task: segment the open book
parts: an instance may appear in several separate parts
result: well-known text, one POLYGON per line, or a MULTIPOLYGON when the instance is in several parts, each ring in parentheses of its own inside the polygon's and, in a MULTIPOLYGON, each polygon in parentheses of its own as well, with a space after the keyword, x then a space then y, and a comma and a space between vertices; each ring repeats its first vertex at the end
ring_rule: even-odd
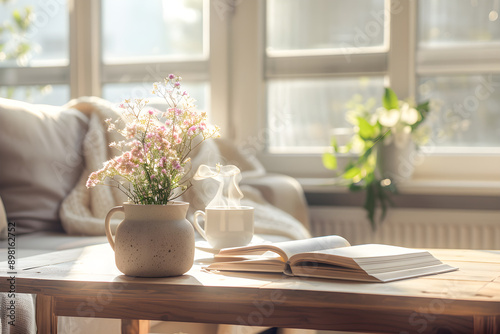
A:
POLYGON ((214 257, 215 261, 206 268, 210 270, 229 271, 276 272, 292 276, 299 276, 377 282, 385 282, 426 275, 448 272, 458 269, 444 264, 427 251, 387 245, 373 244, 350 246, 349 242, 340 236, 326 236, 307 239, 223 249, 214 257))

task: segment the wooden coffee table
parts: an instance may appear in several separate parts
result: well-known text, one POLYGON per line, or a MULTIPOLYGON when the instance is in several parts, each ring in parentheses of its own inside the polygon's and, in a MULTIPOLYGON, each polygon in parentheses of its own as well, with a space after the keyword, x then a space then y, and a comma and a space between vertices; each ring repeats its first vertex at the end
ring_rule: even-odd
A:
MULTIPOLYGON (((37 294, 37 323, 40 333, 57 333, 57 316, 97 317, 122 319, 122 333, 147 333, 148 322, 140 319, 172 321, 337 330, 344 331, 410 333, 436 333, 440 329, 446 329, 451 333, 500 333, 500 254, 496 252, 464 250, 430 250, 434 255, 448 264, 459 267, 460 271, 388 283, 366 283, 332 280, 293 278, 275 274, 219 273, 208 272, 201 268, 210 261, 211 255, 200 251, 196 254, 196 263, 188 273, 180 277, 164 278, 137 278, 124 276, 115 268, 113 252, 108 244, 100 245, 46 254, 17 260, 16 292, 37 294)), ((0 277, 0 292, 9 291, 4 262, 0 277)))

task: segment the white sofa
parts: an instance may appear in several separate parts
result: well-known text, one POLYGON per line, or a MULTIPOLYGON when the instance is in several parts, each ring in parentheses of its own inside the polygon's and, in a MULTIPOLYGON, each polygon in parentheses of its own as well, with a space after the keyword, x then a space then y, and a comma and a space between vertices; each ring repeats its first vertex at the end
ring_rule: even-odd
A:
MULTIPOLYGON (((0 262, 7 260, 5 235, 7 220, 16 222, 16 254, 18 258, 59 250, 106 242, 106 236, 68 235, 64 229, 59 215, 61 204, 75 186, 82 175, 85 165, 82 143, 89 126, 89 118, 76 108, 36 105, 0 98, 0 232, 4 240, 0 240, 0 262)), ((215 146, 223 158, 232 157, 224 161, 238 165, 243 172, 242 188, 246 194, 262 213, 256 215, 256 225, 265 238, 272 240, 281 240, 299 237, 307 237, 309 224, 306 202, 301 188, 297 181, 284 175, 268 175, 258 162, 243 155, 229 141, 217 140, 215 146), (274 221, 270 225, 265 216, 283 217, 288 225, 293 227, 294 233, 280 232, 279 224, 274 221)), ((108 319, 82 319, 59 317, 59 333, 120 333, 120 321, 108 319)), ((165 333, 183 332, 190 333, 231 333, 231 328, 222 326, 206 325, 202 330, 190 328, 188 324, 172 323, 154 323, 151 331, 165 333)), ((33 331, 33 314, 25 314, 30 327, 17 332, 29 333, 33 331)), ((192 202, 191 211, 203 208, 203 201, 192 202)), ((3 333, 9 333, 12 328, 2 321, 3 333)), ((25 313, 34 312, 28 306, 25 313)), ((104 102, 93 97, 92 101, 104 102)), ((195 186, 192 191, 200 191, 195 186)))

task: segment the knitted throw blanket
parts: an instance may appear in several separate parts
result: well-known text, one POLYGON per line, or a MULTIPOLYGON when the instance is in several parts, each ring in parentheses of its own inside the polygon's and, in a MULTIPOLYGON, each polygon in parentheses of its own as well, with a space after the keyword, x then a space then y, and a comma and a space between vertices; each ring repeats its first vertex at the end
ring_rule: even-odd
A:
MULTIPOLYGON (((89 117, 89 124, 88 131, 84 138, 82 155, 85 163, 83 172, 75 187, 63 201, 59 212, 62 225, 67 233, 73 235, 104 235, 104 219, 110 209, 128 200, 121 191, 114 187, 98 186, 91 189, 86 189, 86 181, 91 172, 101 169, 104 162, 110 159, 120 152, 109 148, 108 144, 113 141, 117 142, 123 139, 117 132, 108 132, 104 120, 108 118, 116 119, 120 117, 118 110, 110 103, 97 97, 84 97, 69 102, 65 107, 77 109, 89 117)), ((300 222, 288 214, 266 202, 257 190, 248 186, 242 186, 243 197, 242 204, 255 207, 255 233, 285 236, 292 239, 299 239, 309 237, 309 233, 300 222)), ((244 155, 226 141, 218 139, 206 141, 191 153, 192 163, 190 174, 194 174, 200 164, 205 164, 215 166, 216 163, 237 165, 242 172, 243 178, 249 175, 254 176, 266 173, 264 169, 257 160, 244 155)), ((217 184, 205 181, 193 181, 193 185, 180 199, 190 203, 188 218, 190 221, 195 210, 203 210, 213 197, 217 189, 217 184)), ((118 218, 111 221, 113 231, 123 218, 118 218)))

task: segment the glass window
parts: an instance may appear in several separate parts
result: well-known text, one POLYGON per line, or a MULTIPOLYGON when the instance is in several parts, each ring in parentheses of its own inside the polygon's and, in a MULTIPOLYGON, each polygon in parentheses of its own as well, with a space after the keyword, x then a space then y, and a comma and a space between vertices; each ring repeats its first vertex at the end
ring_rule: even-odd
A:
POLYGON ((125 61, 132 62, 139 62, 158 57, 168 57, 203 56, 205 48, 203 27, 204 23, 203 0, 153 0, 145 2, 140 0, 129 0, 125 2, 118 0, 102 0, 102 35, 103 59, 105 63, 121 62, 125 61))
POLYGON ((0 67, 31 66, 58 65, 67 65, 69 61, 69 17, 66 1, 60 1, 6 0, 0 2, 0 20, 2 29, 0 29, 0 67))
POLYGON ((419 92, 421 100, 431 99, 436 107, 429 115, 432 128, 432 136, 431 145, 440 146, 475 147, 498 147, 500 139, 500 95, 498 91, 500 87, 500 75, 484 74, 482 75, 459 75, 424 77, 420 78, 419 85, 419 92))
MULTIPOLYGON (((497 91, 500 85, 500 74, 493 72, 488 73, 476 68, 482 64, 483 57, 490 65, 499 64, 500 58, 494 56, 496 48, 500 47, 500 21, 498 14, 500 7, 500 0, 473 0, 469 1, 437 0, 422 0, 418 2, 419 10, 418 24, 419 28, 418 49, 428 62, 434 62, 435 69, 446 68, 451 64, 455 66, 443 73, 426 72, 418 78, 418 94, 420 100, 431 99, 436 107, 429 115, 429 123, 432 128, 432 145, 447 147, 490 147, 497 146, 500 139, 500 96, 497 91), (446 51, 447 48, 453 48, 447 53, 437 54, 433 57, 432 49, 446 51)), ((420 67, 417 62, 417 72, 420 67)))
POLYGON ((498 16, 500 9, 500 0, 421 0, 418 2, 419 8, 419 40, 420 46, 436 46, 455 45, 486 42, 500 42, 500 20, 498 16))
POLYGON ((46 85, 44 86, 0 86, 0 97, 4 97, 36 104, 43 104, 59 106, 66 104, 70 99, 70 91, 68 85, 46 85))
POLYGON ((326 71, 332 64, 342 68, 349 57, 338 57, 339 53, 359 53, 361 48, 380 48, 388 45, 386 23, 388 13, 385 9, 385 0, 342 1, 336 0, 266 0, 266 45, 267 55, 279 62, 300 53, 304 58, 294 58, 293 68, 280 68, 279 73, 272 73, 267 81, 267 122, 266 133, 269 152, 310 153, 314 151, 321 154, 330 143, 332 135, 348 134, 350 128, 345 119, 345 114, 353 101, 365 101, 371 98, 379 98, 383 92, 384 77, 382 73, 375 76, 363 76, 364 70, 352 67, 352 71, 341 77, 335 76, 335 73, 320 73, 322 68, 326 71), (315 73, 307 72, 312 59, 315 63, 315 73), (316 51, 321 51, 322 59, 314 58, 316 51), (302 65, 301 76, 295 74, 302 65))
POLYGON ((61 84, 60 76, 70 77, 64 74, 69 72, 69 17, 67 3, 62 0, 48 0, 44 1, 24 0, 2 0, 0 4, 0 67, 4 67, 0 92, 0 96, 35 103, 62 105, 70 99, 69 85, 61 84), (34 70, 24 69, 21 76, 21 67, 38 68, 46 66, 52 66, 56 71, 46 71, 41 73, 34 70), (32 82, 43 82, 47 84, 36 86, 32 85, 32 82))
MULTIPOLYGON (((145 98, 150 99, 152 105, 157 100, 162 103, 161 99, 156 99, 151 93, 153 83, 149 82, 147 83, 115 83, 103 85, 103 98, 109 101, 116 103, 122 102, 124 99, 135 98, 145 98)), ((192 83, 182 81, 182 89, 187 91, 191 97, 195 99, 198 110, 203 110, 208 111, 209 103, 208 99, 209 93, 209 85, 206 83, 192 83)))
POLYGON ((268 103, 267 107, 268 113, 267 119, 270 151, 300 151, 305 149, 309 152, 312 147, 320 148, 319 152, 324 151, 324 147, 329 145, 334 130, 337 134, 341 133, 343 128, 350 128, 345 118, 345 112, 349 110, 351 103, 364 103, 371 98, 379 100, 383 93, 383 77, 361 77, 363 78, 322 79, 272 80, 268 82, 268 103))
POLYGON ((340 1, 336 0, 267 0, 267 51, 344 48, 352 48, 382 46, 384 42, 384 0, 376 0, 340 1))

